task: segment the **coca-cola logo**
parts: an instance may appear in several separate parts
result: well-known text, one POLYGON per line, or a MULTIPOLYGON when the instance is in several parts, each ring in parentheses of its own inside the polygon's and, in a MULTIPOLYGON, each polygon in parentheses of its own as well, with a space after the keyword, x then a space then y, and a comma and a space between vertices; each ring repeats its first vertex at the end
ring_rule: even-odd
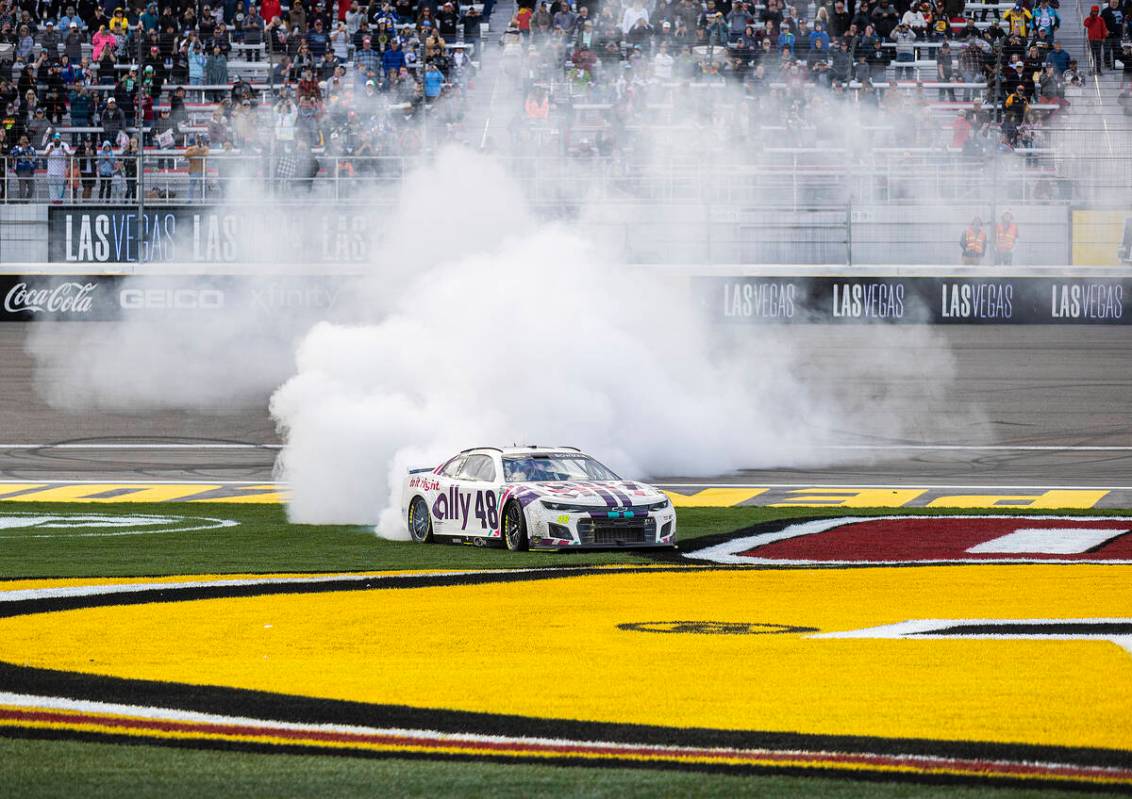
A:
POLYGON ((15 284, 6 295, 4 302, 4 310, 11 313, 28 311, 34 312, 85 314, 91 310, 93 303, 92 293, 97 289, 97 283, 83 283, 72 281, 44 287, 32 287, 24 282, 15 284))

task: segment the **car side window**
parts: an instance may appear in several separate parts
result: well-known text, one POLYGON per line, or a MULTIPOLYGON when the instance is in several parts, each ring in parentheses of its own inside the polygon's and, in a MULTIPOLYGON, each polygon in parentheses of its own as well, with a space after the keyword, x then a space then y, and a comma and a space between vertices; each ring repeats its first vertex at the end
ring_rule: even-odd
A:
POLYGON ((441 472, 441 474, 447 477, 455 477, 467 460, 467 456, 458 456, 448 463, 441 472))
POLYGON ((481 454, 478 454, 469 456, 459 472, 458 477, 460 479, 479 481, 479 480, 490 479, 481 476, 485 474, 493 475, 493 471, 491 461, 489 456, 481 454))
POLYGON ((496 482, 496 469, 493 461, 490 456, 484 456, 483 460, 477 470, 475 479, 484 482, 496 482))

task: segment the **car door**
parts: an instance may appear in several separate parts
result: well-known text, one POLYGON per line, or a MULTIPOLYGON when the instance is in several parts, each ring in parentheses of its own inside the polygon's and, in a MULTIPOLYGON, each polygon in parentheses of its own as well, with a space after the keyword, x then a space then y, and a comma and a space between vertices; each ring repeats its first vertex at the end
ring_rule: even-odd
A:
POLYGON ((450 520, 449 535, 490 536, 498 526, 498 512, 496 491, 497 469, 492 456, 482 453, 470 454, 460 468, 455 480, 457 490, 454 505, 457 511, 456 518, 450 520))
POLYGON ((436 493, 428 496, 433 525, 434 533, 438 535, 453 535, 457 532, 450 532, 454 518, 454 511, 457 507, 455 498, 459 485, 458 475, 467 460, 467 455, 461 454, 448 461, 440 470, 437 476, 438 489, 436 493))

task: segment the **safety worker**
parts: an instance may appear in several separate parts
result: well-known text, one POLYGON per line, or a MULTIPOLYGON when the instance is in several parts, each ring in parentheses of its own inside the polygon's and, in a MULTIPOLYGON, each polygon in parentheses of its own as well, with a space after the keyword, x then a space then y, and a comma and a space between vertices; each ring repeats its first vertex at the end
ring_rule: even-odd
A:
POLYGON ((1011 212, 1007 211, 1002 214, 1000 223, 995 226, 995 265, 1012 265, 1014 248, 1018 237, 1018 229, 1011 212))
POLYGON ((962 265, 978 265, 982 262, 986 249, 987 234, 982 228, 982 219, 976 216, 960 237, 960 243, 962 251, 962 265))

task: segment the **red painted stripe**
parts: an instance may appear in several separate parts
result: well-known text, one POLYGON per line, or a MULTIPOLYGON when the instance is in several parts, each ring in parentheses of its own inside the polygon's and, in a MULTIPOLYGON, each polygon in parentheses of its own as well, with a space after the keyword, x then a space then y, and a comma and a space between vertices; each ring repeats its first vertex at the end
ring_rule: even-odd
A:
POLYGON ((591 746, 567 743, 559 744, 513 741, 448 740, 436 737, 363 733, 350 733, 213 723, 106 717, 81 713, 20 710, 0 710, 0 719, 30 722, 97 725, 111 729, 251 737, 266 736, 292 741, 310 741, 344 744, 445 748, 521 754, 525 752, 560 756, 595 755, 651 758, 665 760, 696 759, 794 763, 807 760, 814 766, 845 764, 866 767, 902 767, 922 770, 960 771, 999 777, 1055 777, 1132 782, 1132 770, 1127 769, 1050 764, 886 755, 867 753, 787 752, 783 751, 690 748, 673 750, 628 744, 607 744, 591 746))

